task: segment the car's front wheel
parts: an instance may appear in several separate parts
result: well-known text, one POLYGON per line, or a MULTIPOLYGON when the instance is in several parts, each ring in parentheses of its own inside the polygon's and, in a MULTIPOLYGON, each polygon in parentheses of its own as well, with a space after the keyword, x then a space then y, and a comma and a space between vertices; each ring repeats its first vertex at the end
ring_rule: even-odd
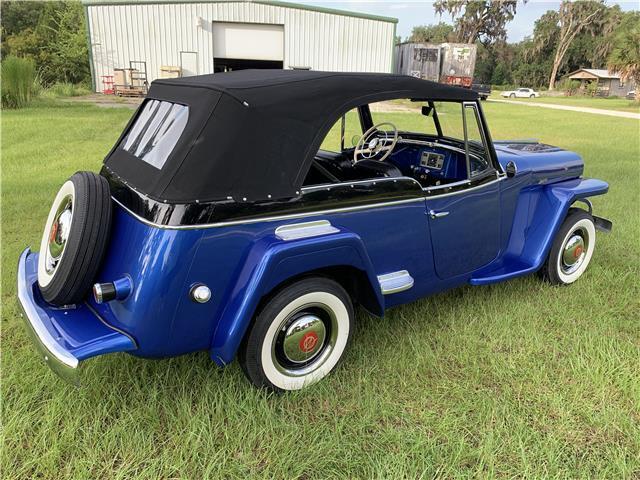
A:
POLYGON ((595 246, 596 233, 593 218, 588 212, 580 209, 571 209, 555 238, 546 262, 540 271, 543 277, 553 284, 558 285, 567 285, 576 281, 585 271, 592 257, 595 246))
POLYGON ((509 96, 510 98, 514 98, 516 97, 515 93, 511 93, 509 96))
POLYGON ((335 368, 344 353, 353 329, 353 306, 348 293, 335 281, 321 277, 311 277, 299 281, 283 289, 267 302, 259 312, 239 351, 239 361, 246 375, 255 386, 278 391, 299 390, 322 379, 335 368))

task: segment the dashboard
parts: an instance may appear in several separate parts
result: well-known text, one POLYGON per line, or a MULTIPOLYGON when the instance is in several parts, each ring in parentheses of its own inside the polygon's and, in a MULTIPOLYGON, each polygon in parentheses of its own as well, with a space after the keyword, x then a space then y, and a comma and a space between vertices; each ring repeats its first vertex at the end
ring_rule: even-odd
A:
MULTIPOLYGON (((387 160, 401 170, 404 174, 417 180, 425 187, 465 180, 467 176, 466 154, 461 148, 432 141, 426 141, 407 138, 409 139, 400 139, 394 151, 387 160)), ((469 154, 471 172, 480 172, 490 167, 489 163, 482 157, 475 154, 469 154)))

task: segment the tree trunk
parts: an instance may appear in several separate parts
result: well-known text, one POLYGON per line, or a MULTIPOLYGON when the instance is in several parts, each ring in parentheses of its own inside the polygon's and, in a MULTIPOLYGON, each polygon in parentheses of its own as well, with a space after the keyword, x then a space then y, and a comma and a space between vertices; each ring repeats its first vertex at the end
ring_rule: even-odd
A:
POLYGON ((560 62, 562 59, 558 60, 558 56, 556 53, 556 57, 554 60, 553 66, 549 81, 548 89, 549 91, 553 91, 555 89, 555 85, 557 73, 559 68, 560 62))

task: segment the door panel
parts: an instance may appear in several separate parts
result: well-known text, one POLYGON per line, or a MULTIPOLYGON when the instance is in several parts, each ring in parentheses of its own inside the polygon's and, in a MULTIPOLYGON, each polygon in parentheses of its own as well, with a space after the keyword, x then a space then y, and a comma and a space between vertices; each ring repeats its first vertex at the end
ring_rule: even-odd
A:
POLYGON ((181 74, 183 77, 192 76, 198 75, 198 63, 197 52, 189 51, 180 51, 181 74))
POLYGON ((452 195, 426 199, 436 274, 442 279, 469 273, 491 262, 498 254, 500 242, 499 181, 495 181, 467 192, 462 192, 452 195))

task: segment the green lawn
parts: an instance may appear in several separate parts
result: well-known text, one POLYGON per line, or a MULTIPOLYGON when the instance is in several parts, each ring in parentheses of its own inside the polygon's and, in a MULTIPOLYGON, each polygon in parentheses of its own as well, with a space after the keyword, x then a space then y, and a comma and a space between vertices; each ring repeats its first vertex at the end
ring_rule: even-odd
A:
MULTIPOLYGON (((96 170, 132 111, 71 104, 2 112, 2 477, 7 479, 244 478, 332 478, 531 477, 621 479, 640 478, 640 263, 638 253, 640 233, 640 121, 487 103, 485 109, 494 139, 535 138, 579 152, 586 160, 586 175, 610 181, 610 194, 593 199, 597 213, 614 221, 612 235, 599 234, 597 249, 587 273, 573 287, 553 288, 532 276, 489 287, 465 287, 389 311, 383 321, 359 312, 354 340, 340 369, 307 391, 273 397, 251 387, 236 364, 220 371, 204 352, 155 362, 117 353, 89 361, 81 390, 65 384, 40 363, 18 317, 14 287, 17 255, 27 244, 37 247, 47 211, 60 184, 78 169, 96 170)), ((407 113, 393 112, 388 119, 397 120, 407 113)))
MULTIPOLYGON (((508 98, 508 100, 515 100, 525 102, 529 102, 546 103, 582 107, 604 109, 640 113, 640 104, 634 101, 619 97, 605 98, 596 97, 576 96, 564 97, 566 96, 551 96, 542 96, 534 99, 524 98, 508 98)), ((493 92, 490 98, 497 99, 505 99, 500 96, 500 92, 493 92)))

